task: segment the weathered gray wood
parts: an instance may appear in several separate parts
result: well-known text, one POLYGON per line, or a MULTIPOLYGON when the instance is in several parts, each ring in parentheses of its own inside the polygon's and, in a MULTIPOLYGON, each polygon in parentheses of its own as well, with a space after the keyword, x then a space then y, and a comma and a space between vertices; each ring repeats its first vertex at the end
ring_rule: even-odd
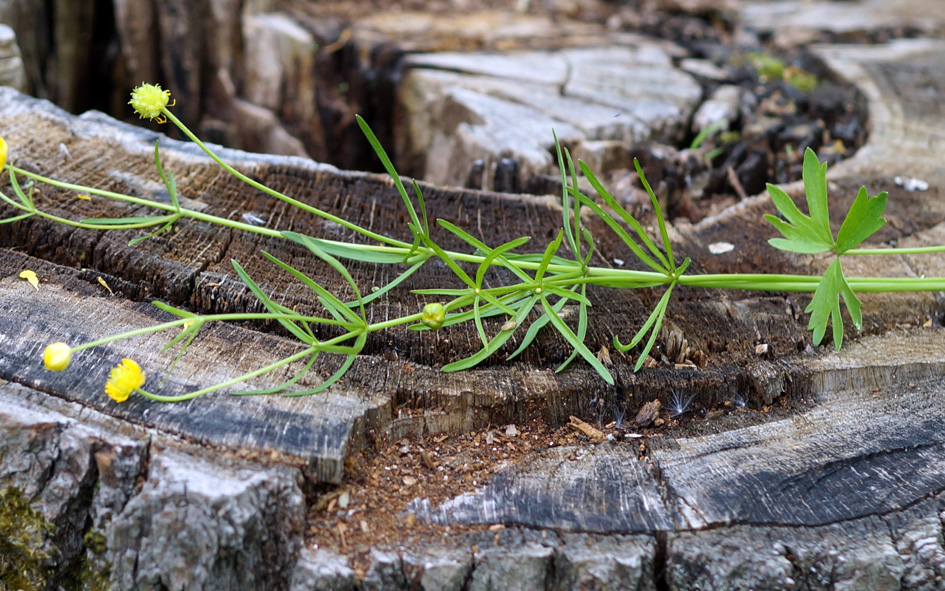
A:
POLYGON ((614 532, 629 533, 661 531, 673 528, 673 521, 660 496, 659 483, 647 463, 637 461, 637 452, 633 446, 608 447, 602 446, 595 448, 559 448, 546 451, 530 462, 502 472, 480 490, 454 499, 434 508, 423 500, 410 506, 419 515, 436 523, 501 523, 551 528, 565 531, 614 532))
POLYGON ((282 589, 292 572, 304 522, 304 503, 296 470, 270 464, 264 469, 257 463, 212 456, 155 432, 5 380, 0 387, 0 484, 21 491, 50 526, 47 541, 52 576, 48 584, 75 585, 71 578, 86 565, 84 584, 107 584, 110 575, 115 589, 282 589))
MULTIPOLYGON (((84 294, 76 295, 50 284, 32 294, 23 290, 33 288, 16 277, 17 269, 32 268, 43 278, 56 271, 54 267, 20 256, 2 266, 5 279, 0 280, 0 306, 4 319, 4 354, 5 378, 49 392, 58 392, 66 398, 107 413, 200 443, 233 450, 242 449, 255 455, 276 452, 295 458, 306 466, 305 472, 315 481, 340 482, 348 447, 363 437, 365 414, 389 411, 390 398, 362 392, 295 399, 276 397, 237 397, 209 394, 206 399, 177 404, 152 404, 138 397, 118 406, 102 393, 110 369, 124 357, 134 358, 147 370, 148 388, 159 383, 173 358, 158 353, 175 334, 150 335, 116 347, 103 347, 76 354, 69 372, 47 372, 40 361, 44 345, 56 341, 85 342, 159 321, 173 320, 170 315, 156 314, 146 306, 130 305, 87 285, 84 294)), ((193 356, 185 355, 161 389, 171 395, 185 393, 196 386, 233 377, 266 365, 299 350, 297 344, 243 329, 220 326, 194 342, 193 356)), ((267 379, 249 387, 271 387, 292 376, 284 374, 267 379)))
POLYGON ((577 150, 584 141, 617 140, 633 143, 655 140, 671 143, 680 142, 703 92, 697 81, 671 64, 673 46, 659 47, 648 40, 622 38, 605 47, 568 48, 560 51, 496 53, 480 52, 423 54, 406 57, 404 80, 399 89, 394 133, 399 160, 432 183, 464 186, 472 173, 475 186, 511 191, 524 180, 555 173, 554 140, 547 130, 554 129, 559 140, 577 150), (511 182, 498 182, 502 158, 514 159, 518 167, 511 182))
MULTIPOLYGON (((307 550, 291 574, 303 506, 296 479, 324 482, 338 478, 346 450, 420 431, 455 432, 532 413, 557 423, 572 413, 605 423, 617 407, 628 413, 656 397, 668 402, 671 388, 699 392, 701 405, 748 399, 757 404, 812 405, 790 418, 737 429, 727 419, 697 423, 704 434, 649 440, 646 463, 636 459, 637 446, 555 449, 510 468, 479 492, 432 507, 414 504, 438 520, 531 525, 456 537, 453 548, 382 548, 373 554, 360 588, 425 587, 508 588, 512 576, 524 588, 591 588, 617 584, 639 589, 937 589, 945 576, 943 539, 942 328, 920 326, 941 311, 932 294, 867 297, 867 335, 850 340, 840 354, 807 349, 806 318, 795 318, 785 297, 681 291, 660 344, 660 355, 673 358, 681 338, 706 355, 703 368, 675 370, 670 364, 632 375, 628 360, 612 353, 620 386, 608 389, 584 366, 555 376, 552 368, 569 353, 558 340, 544 336, 539 348, 515 365, 496 363, 458 377, 439 373, 436 366, 473 350, 476 340, 458 331, 442 341, 396 331, 376 340, 349 379, 324 396, 288 405, 280 399, 235 399, 223 395, 172 408, 138 401, 115 407, 99 392, 109 367, 121 356, 136 355, 153 377, 167 363, 155 354, 168 335, 115 345, 78 355, 69 374, 41 371, 38 357, 48 340, 87 338, 152 322, 160 316, 142 302, 156 296, 205 311, 247 309, 250 301, 227 267, 229 257, 243 260, 270 290, 303 309, 314 304, 251 260, 255 250, 285 248, 276 243, 234 237, 222 243, 198 224, 182 224, 177 233, 127 249, 128 235, 107 236, 32 223, 0 231, 5 250, 0 260, 0 302, 5 320, 0 361, 1 387, 0 485, 24 488, 45 517, 62 527, 49 539, 67 568, 90 554, 85 531, 107 531, 107 545, 100 563, 112 567, 117 588, 286 588, 354 588, 354 573, 344 557, 307 550), (44 278, 38 293, 15 276, 27 266, 44 278), (195 551, 184 555, 169 541, 209 550, 193 570, 195 551), (102 274, 119 296, 109 297, 94 280, 102 274), (256 464, 226 457, 273 453, 256 464), (771 345, 766 358, 753 353, 759 341, 771 345), (392 408, 405 404, 413 416, 396 417, 392 408), (257 561, 275 547, 281 559, 257 561), (220 508, 239 519, 215 519, 220 508), (248 562, 226 558, 241 550, 248 562)), ((945 215, 939 196, 945 180, 935 152, 943 133, 937 106, 908 84, 936 79, 940 43, 900 42, 880 48, 818 49, 839 73, 849 73, 870 99, 873 139, 854 159, 831 170, 833 209, 840 213, 860 184, 891 192, 889 220, 880 241, 940 243, 945 215), (910 193, 891 183, 892 175, 918 176, 931 184, 928 192, 910 193)), ((0 124, 11 147, 11 161, 73 180, 149 195, 162 194, 147 166, 154 138, 93 114, 77 119, 6 91, 0 93, 0 124)), ((400 227, 397 197, 387 181, 303 161, 225 152, 246 171, 319 204, 393 233, 400 227)), ((823 260, 770 252, 762 213, 773 211, 764 198, 756 198, 696 226, 673 228, 677 251, 698 259, 701 270, 818 271, 823 260), (707 245, 722 237, 737 246, 730 254, 708 256, 707 245)), ((552 201, 428 188, 431 212, 475 229, 490 243, 527 231, 543 246, 561 215, 552 201)), ((339 237, 338 228, 297 217, 215 173, 194 148, 161 140, 188 203, 231 218, 252 210, 273 225, 339 237)), ((256 326, 211 329, 183 362, 169 391, 195 387, 242 372, 294 345, 256 326), (240 355, 237 343, 254 346, 253 359, 240 355)), ((614 314, 588 334, 594 347, 633 333, 655 298, 649 292, 617 297, 595 291, 593 301, 614 314)), ((857 273, 943 274, 941 258, 904 257, 852 268, 857 273)), ((42 190, 60 212, 84 216, 135 211, 80 203, 69 194, 42 190)), ((593 221, 603 265, 625 255, 593 221)), ((394 294, 389 313, 418 309, 422 302, 408 294, 394 294)), ((355 276, 367 286, 377 280, 368 269, 354 267, 355 276)), ((448 276, 441 268, 426 280, 441 285, 448 276)), ((300 252, 287 248, 279 254, 303 262, 300 252)), ((309 270, 328 282, 331 275, 313 265, 309 270)))

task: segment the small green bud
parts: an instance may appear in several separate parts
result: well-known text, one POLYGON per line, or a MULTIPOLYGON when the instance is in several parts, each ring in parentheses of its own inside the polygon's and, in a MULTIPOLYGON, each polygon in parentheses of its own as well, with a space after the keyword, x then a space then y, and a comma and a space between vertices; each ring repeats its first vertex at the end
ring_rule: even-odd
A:
POLYGON ((428 327, 435 330, 440 328, 443 326, 446 316, 446 311, 443 305, 437 302, 438 303, 429 303, 424 306, 422 313, 422 323, 428 327))

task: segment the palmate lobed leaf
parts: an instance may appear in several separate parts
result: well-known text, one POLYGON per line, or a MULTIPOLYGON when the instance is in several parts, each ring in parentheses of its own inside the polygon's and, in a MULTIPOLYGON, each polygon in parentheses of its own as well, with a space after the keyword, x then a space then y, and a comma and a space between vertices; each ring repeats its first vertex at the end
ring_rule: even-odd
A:
POLYGON ((865 187, 861 187, 847 214, 835 241, 830 230, 826 178, 826 163, 820 164, 813 150, 809 148, 805 151, 803 173, 807 203, 810 215, 803 214, 783 190, 768 183, 767 188, 773 203, 784 219, 768 214, 764 216, 784 237, 768 240, 771 245, 783 250, 807 254, 835 251, 839 255, 855 248, 881 228, 885 223, 885 219, 881 217, 886 207, 888 195, 884 192, 872 198, 869 197, 865 187))
POLYGON ((844 277, 840 260, 836 258, 828 267, 816 289, 812 300, 805 310, 811 317, 807 328, 813 332, 813 341, 815 345, 819 345, 825 336, 828 320, 832 323, 835 349, 839 350, 842 346, 843 334, 843 323, 840 304, 841 297, 847 307, 854 325, 859 331, 862 327, 861 303, 844 277))
POLYGON ((861 187, 845 218, 837 237, 837 253, 842 254, 856 247, 881 228, 886 222, 885 218, 881 217, 887 204, 888 193, 883 192, 874 197, 870 198, 865 187, 861 187))
POLYGON ((802 173, 810 218, 814 232, 821 240, 833 244, 833 239, 830 227, 828 208, 826 175, 827 163, 821 164, 813 150, 808 147, 805 151, 803 163, 803 169, 802 173))
POLYGON ((764 216, 784 237, 769 240, 770 244, 782 250, 804 253, 818 253, 832 250, 836 247, 827 227, 827 238, 812 218, 800 211, 789 196, 781 188, 768 183, 767 188, 773 203, 784 219, 768 214, 764 216))

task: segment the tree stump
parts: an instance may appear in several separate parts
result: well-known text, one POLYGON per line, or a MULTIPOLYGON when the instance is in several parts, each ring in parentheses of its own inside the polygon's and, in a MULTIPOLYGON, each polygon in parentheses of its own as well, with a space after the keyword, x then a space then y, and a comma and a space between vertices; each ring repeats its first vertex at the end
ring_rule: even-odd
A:
MULTIPOLYGON (((374 336, 347 376, 325 393, 304 398, 207 396, 184 404, 160 404, 137 398, 117 406, 101 392, 109 369, 124 356, 138 360, 155 383, 172 360, 158 351, 175 335, 156 334, 80 352, 64 374, 46 372, 39 361, 46 343, 83 342, 167 318, 149 304, 152 298, 207 313, 261 309, 229 265, 234 258, 279 302, 303 312, 318 309, 317 300, 257 256, 265 249, 346 295, 344 282, 295 245, 183 221, 171 232, 128 247, 138 232, 89 232, 34 219, 0 227, 0 339, 0 487, 26 498, 26 510, 0 509, 0 526, 42 522, 44 543, 22 568, 48 572, 48 586, 130 589, 743 589, 938 589, 945 574, 943 528, 945 477, 945 367, 940 294, 864 295, 865 329, 839 352, 809 346, 803 296, 680 289, 670 308, 659 351, 678 362, 632 372, 633 359, 610 350, 615 386, 609 386, 585 363, 553 371, 570 353, 566 343, 547 333, 521 358, 505 362, 521 334, 483 367, 452 375, 438 369, 477 350, 476 334, 465 326, 428 334, 398 329, 374 336), (534 422, 561 427, 572 415, 596 426, 631 420, 646 403, 690 396, 692 405, 730 410, 657 437, 621 430, 623 441, 547 446, 545 439, 464 494, 436 499, 437 458, 407 484, 400 539, 372 544, 345 508, 360 492, 351 482, 360 457, 405 440, 403 455, 413 457, 420 438, 453 438, 460 446, 519 445, 515 428, 492 434, 496 427, 534 422), (17 277, 24 268, 38 273, 39 290, 17 277), (318 519, 335 522, 331 532, 311 530, 318 519), (741 405, 769 412, 729 412, 741 405)), ((888 223, 875 240, 902 245, 940 244, 945 236, 940 155, 945 129, 939 106, 945 44, 937 40, 898 40, 879 46, 824 46, 815 50, 831 69, 857 85, 869 100, 871 140, 855 157, 829 170, 831 209, 844 212, 859 186, 889 191, 888 223), (895 176, 923 179, 929 190, 912 193, 892 182, 895 176)), ((61 180, 168 200, 151 166, 156 135, 92 112, 77 117, 11 90, 1 89, 0 124, 14 164, 61 180)), ((221 150, 222 157, 255 179, 392 237, 407 235, 400 199, 389 179, 292 158, 221 150)), ((756 196, 700 222, 672 227, 673 251, 693 259, 692 272, 822 272, 822 259, 773 251, 763 214, 775 212, 767 196, 756 196), (735 248, 713 255, 707 246, 723 239, 735 248)), ((162 158, 189 207, 235 219, 250 213, 271 227, 351 240, 340 226, 299 214, 229 178, 192 145, 161 137, 162 158)), ((554 236, 561 214, 557 198, 452 189, 422 184, 431 217, 451 220, 490 245, 528 234, 537 253, 554 236)), ((217 383, 299 350, 277 327, 260 323, 206 328, 159 391, 172 395, 217 383)), ((595 290, 587 342, 594 352, 637 331, 661 293, 595 290)), ((78 218, 145 214, 140 208, 42 186, 36 198, 53 212, 78 218)), ((944 276, 941 256, 909 256, 850 263, 851 275, 944 276)), ((375 318, 419 312, 426 300, 403 288, 370 309, 375 318)), ((601 221, 589 219, 601 266, 629 258, 601 221)), ((363 290, 390 281, 398 270, 351 263, 350 270, 363 290)), ((430 264, 409 288, 439 287, 456 283, 447 267, 430 264)), ((325 359, 298 386, 310 388, 337 368, 337 360, 325 359)), ((277 385, 287 374, 257 380, 252 387, 277 385)), ((444 232, 436 237, 447 248, 465 248, 444 232)))

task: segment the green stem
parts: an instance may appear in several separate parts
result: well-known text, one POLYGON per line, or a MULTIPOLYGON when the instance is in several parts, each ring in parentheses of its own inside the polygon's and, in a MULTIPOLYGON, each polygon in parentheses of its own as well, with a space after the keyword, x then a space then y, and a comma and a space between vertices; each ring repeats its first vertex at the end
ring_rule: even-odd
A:
POLYGON ((159 402, 179 402, 189 400, 214 391, 260 376, 312 354, 318 350, 317 347, 309 347, 309 348, 264 367, 231 379, 224 382, 185 394, 176 396, 166 396, 154 394, 140 388, 136 391, 146 397, 159 402))
POLYGON ((162 331, 196 321, 206 322, 227 321, 282 319, 291 321, 316 322, 323 324, 339 326, 351 329, 357 327, 350 323, 317 317, 294 314, 270 313, 228 313, 201 316, 197 315, 113 335, 72 347, 73 352, 91 348, 119 340, 162 331))
POLYGON ((336 223, 379 242, 400 247, 410 247, 410 244, 372 232, 344 219, 304 203, 266 186, 244 175, 222 160, 212 151, 178 119, 165 107, 161 110, 165 116, 173 123, 192 141, 200 147, 203 151, 228 172, 245 183, 271 196, 294 206, 302 210, 336 223))
POLYGON ((896 247, 884 248, 875 248, 853 249, 844 252, 843 255, 894 255, 917 254, 924 254, 945 252, 945 244, 940 246, 901 248, 896 247))
POLYGON ((423 314, 421 313, 414 314, 386 321, 368 325, 366 332, 374 332, 405 324, 420 322, 422 319, 423 314))

